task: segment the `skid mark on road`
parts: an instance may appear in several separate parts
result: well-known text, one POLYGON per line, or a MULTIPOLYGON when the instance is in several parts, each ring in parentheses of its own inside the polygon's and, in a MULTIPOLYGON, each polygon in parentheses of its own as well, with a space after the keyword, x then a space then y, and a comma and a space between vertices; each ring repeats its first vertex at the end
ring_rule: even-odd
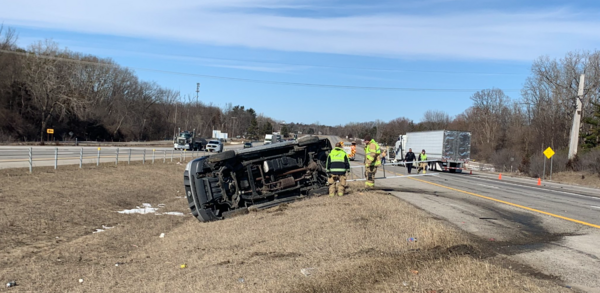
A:
POLYGON ((513 203, 482 195, 462 190, 457 189, 428 181, 415 178, 409 178, 409 179, 432 185, 451 190, 458 192, 475 196, 481 198, 508 205, 519 208, 538 213, 565 220, 576 223, 591 227, 600 229, 600 225, 597 225, 590 223, 574 219, 558 215, 540 210, 513 203))

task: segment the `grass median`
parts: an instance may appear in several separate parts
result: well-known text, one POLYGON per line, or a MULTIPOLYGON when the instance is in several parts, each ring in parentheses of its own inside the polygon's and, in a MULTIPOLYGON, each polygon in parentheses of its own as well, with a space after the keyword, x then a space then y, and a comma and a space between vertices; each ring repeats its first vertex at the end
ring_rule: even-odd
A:
POLYGON ((75 167, 62 168, 61 172, 41 171, 32 174, 4 171, 0 175, 0 229, 2 233, 0 245, 0 276, 5 283, 15 280, 18 286, 0 291, 73 292, 183 292, 479 292, 561 292, 562 288, 553 281, 537 279, 497 264, 481 246, 468 235, 416 208, 384 192, 365 192, 357 189, 344 197, 323 197, 313 198, 217 222, 201 223, 190 216, 183 193, 182 178, 184 164, 168 163, 159 165, 103 166, 80 170, 75 167), (156 212, 145 214, 123 214, 116 212, 141 206, 145 203, 157 208, 156 212), (184 216, 171 215, 170 212, 183 212, 184 216))

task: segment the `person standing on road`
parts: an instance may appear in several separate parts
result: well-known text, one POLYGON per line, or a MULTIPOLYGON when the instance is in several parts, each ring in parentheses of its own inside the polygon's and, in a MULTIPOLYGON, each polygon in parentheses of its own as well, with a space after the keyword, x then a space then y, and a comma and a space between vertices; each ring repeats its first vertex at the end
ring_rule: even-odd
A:
POLYGON ((386 160, 387 152, 385 148, 381 151, 380 157, 381 155, 381 163, 384 164, 386 163, 386 160))
POLYGON ((366 144, 365 147, 365 173, 366 181, 365 186, 368 188, 374 188, 375 184, 375 176, 377 171, 377 167, 381 164, 381 159, 380 155, 381 153, 380 148, 376 141, 369 136, 367 136, 364 140, 366 144))
POLYGON ((425 152, 424 148, 419 156, 420 165, 419 166, 417 174, 421 170, 423 170, 423 174, 427 173, 426 172, 427 166, 427 159, 426 150, 425 152))
POLYGON ((337 196, 343 196, 345 191, 346 183, 346 175, 350 170, 350 165, 348 157, 346 153, 342 147, 342 145, 339 141, 335 146, 335 147, 330 153, 327 159, 326 164, 326 169, 328 174, 329 191, 330 196, 334 197, 337 189, 337 196))
POLYGON ((416 157, 412 150, 412 148, 409 148, 409 150, 405 155, 405 159, 404 157, 406 167, 409 175, 410 174, 413 167, 413 162, 416 161, 416 157))

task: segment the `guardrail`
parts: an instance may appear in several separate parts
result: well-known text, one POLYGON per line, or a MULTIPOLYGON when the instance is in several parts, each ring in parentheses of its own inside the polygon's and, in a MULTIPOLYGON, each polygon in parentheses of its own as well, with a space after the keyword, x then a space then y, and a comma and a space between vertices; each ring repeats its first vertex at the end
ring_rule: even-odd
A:
POLYGON ((97 167, 102 163, 129 164, 133 161, 140 161, 144 164, 150 164, 171 162, 179 160, 179 162, 185 161, 189 158, 195 158, 200 156, 207 155, 207 151, 192 151, 168 149, 144 148, 121 148, 117 147, 105 148, 100 147, 96 148, 60 147, 31 147, 27 148, 0 148, 0 169, 13 168, 29 168, 29 173, 33 172, 34 167, 53 167, 57 169, 59 165, 78 165, 82 169, 84 164, 96 164, 97 167))

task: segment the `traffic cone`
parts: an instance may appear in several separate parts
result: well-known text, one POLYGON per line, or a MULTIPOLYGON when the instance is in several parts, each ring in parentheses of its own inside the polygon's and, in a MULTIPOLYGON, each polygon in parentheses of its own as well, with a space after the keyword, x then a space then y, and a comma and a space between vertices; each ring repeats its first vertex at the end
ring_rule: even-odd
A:
POLYGON ((540 186, 541 186, 541 180, 539 177, 538 180, 537 185, 540 186))
POLYGON ((502 180, 502 175, 500 172, 498 179, 501 180, 502 180))

